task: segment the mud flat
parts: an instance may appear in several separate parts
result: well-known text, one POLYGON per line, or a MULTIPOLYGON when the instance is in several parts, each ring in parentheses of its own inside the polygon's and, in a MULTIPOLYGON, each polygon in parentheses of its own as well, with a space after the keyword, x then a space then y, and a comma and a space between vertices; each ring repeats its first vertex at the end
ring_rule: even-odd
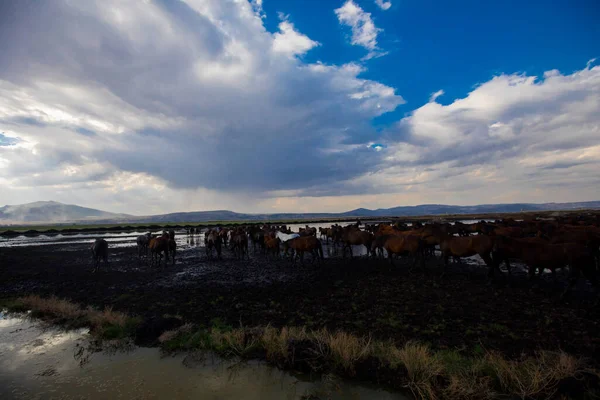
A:
MULTIPOLYGON (((593 378, 600 362, 600 307, 596 306, 596 294, 582 281, 570 297, 559 301, 560 290, 548 279, 543 279, 536 288, 530 288, 525 276, 517 274, 511 286, 502 278, 491 286, 486 285, 486 270, 475 260, 452 266, 442 279, 436 259, 430 260, 425 270, 409 272, 407 266, 399 263, 393 268, 386 262, 359 257, 344 260, 338 251, 328 246, 324 250, 328 258, 321 264, 292 265, 288 260, 271 260, 250 250, 250 261, 237 261, 227 249, 222 260, 209 259, 197 239, 180 236, 176 264, 152 269, 144 259, 139 262, 135 248, 128 245, 110 247, 110 264, 94 275, 91 271, 88 237, 83 243, 64 242, 45 245, 0 248, 0 298, 6 304, 29 294, 65 299, 84 308, 92 306, 99 310, 110 308, 138 318, 142 327, 132 336, 142 345, 160 345, 158 338, 166 330, 172 330, 183 324, 191 324, 201 337, 215 327, 228 331, 243 329, 244 340, 253 340, 253 327, 299 327, 309 331, 308 342, 302 342, 307 350, 320 341, 314 335, 326 328, 328 333, 343 332, 354 337, 404 349, 407 343, 422 343, 430 354, 451 354, 459 359, 484 359, 496 353, 508 361, 520 362, 528 357, 539 357, 540 352, 568 354, 585 371, 585 379, 577 375, 574 395, 598 389, 593 378), (182 323, 170 325, 174 315, 182 323)), ((386 366, 376 363, 354 372, 355 377, 407 390, 407 381, 385 376, 386 366)), ((439 371, 428 379, 443 388, 449 388, 450 378, 439 371)), ((185 336, 174 341, 173 348, 191 349, 197 343, 185 336)), ((495 391, 513 393, 490 377, 484 377, 495 391)), ((560 386, 561 378, 552 383, 554 392, 559 389, 568 394, 570 389, 560 386)))

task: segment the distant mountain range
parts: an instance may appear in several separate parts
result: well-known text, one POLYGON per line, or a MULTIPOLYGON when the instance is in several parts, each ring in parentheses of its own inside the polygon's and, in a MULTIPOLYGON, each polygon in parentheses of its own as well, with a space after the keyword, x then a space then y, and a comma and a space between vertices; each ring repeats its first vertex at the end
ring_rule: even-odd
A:
POLYGON ((8 205, 0 208, 0 224, 5 225, 13 224, 90 223, 174 223, 220 221, 296 220, 311 219, 370 217, 414 216, 456 214, 476 214, 509 213, 527 211, 543 211, 589 209, 600 209, 600 201, 564 203, 552 203, 534 204, 530 203, 496 204, 465 206, 430 204, 414 206, 404 206, 385 209, 372 210, 363 208, 341 213, 289 213, 267 214, 250 214, 238 213, 226 210, 185 212, 146 216, 137 216, 125 214, 119 214, 51 201, 41 201, 19 205, 8 205))
POLYGON ((64 223, 78 221, 83 221, 90 222, 102 219, 111 219, 132 218, 132 215, 123 214, 119 214, 73 205, 64 204, 59 202, 51 201, 41 201, 18 205, 7 205, 0 208, 0 224, 16 224, 21 223, 25 224, 38 223, 64 223))

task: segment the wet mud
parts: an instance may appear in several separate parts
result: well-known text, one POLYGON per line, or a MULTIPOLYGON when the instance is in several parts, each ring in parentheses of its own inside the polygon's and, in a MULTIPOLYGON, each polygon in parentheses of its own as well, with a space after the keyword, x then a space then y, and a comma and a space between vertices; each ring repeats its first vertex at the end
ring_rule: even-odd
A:
POLYGON ((600 308, 596 303, 596 294, 581 280, 572 295, 564 299, 559 298, 566 276, 556 283, 545 277, 532 288, 523 273, 517 273, 509 286, 506 277, 500 277, 491 285, 486 284, 486 270, 479 259, 473 259, 464 264, 451 265, 443 277, 438 259, 430 258, 424 270, 418 268, 411 271, 407 262, 397 261, 393 267, 385 260, 368 259, 364 256, 343 259, 340 249, 325 245, 326 260, 312 263, 309 255, 304 264, 292 264, 289 260, 269 258, 250 248, 250 260, 239 261, 225 248, 222 260, 207 258, 201 239, 178 234, 178 249, 175 265, 151 267, 145 258, 139 259, 131 238, 122 238, 124 245, 111 244, 108 264, 93 274, 88 239, 23 246, 4 246, 0 248, 0 300, 31 294, 53 295, 86 305, 105 307, 139 316, 148 321, 162 321, 166 315, 182 317, 185 321, 207 326, 218 324, 253 326, 257 325, 324 327, 401 343, 411 339, 429 343, 434 349, 457 348, 475 351, 498 350, 511 357, 533 353, 536 349, 564 350, 578 356, 584 356, 597 365, 600 359, 600 308))

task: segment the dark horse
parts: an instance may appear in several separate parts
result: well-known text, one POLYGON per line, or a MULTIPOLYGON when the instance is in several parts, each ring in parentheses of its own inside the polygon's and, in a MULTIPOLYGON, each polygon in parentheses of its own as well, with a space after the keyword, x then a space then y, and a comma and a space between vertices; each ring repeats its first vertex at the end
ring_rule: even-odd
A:
POLYGON ((244 253, 249 260, 248 245, 248 238, 246 234, 242 231, 232 231, 231 234, 230 243, 231 249, 238 259, 244 259, 244 253))
POLYGON ((94 267, 93 272, 97 272, 99 264, 101 258, 106 266, 108 263, 108 244, 106 240, 99 238, 97 238, 94 242, 91 247, 92 255, 93 253, 94 267))
POLYGON ((216 231, 210 230, 205 235, 205 246, 207 257, 213 258, 213 249, 216 250, 218 259, 221 259, 222 244, 222 240, 220 235, 216 231))

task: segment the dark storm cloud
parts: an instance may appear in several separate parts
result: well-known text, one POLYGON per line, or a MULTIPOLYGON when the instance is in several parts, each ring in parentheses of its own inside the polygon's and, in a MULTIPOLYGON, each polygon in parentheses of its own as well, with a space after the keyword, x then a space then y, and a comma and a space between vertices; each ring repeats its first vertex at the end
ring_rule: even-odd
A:
POLYGON ((1 136, 0 166, 12 177, 26 184, 107 181, 122 172, 149 176, 179 191, 204 188, 222 192, 245 192, 258 196, 281 192, 283 196, 320 196, 402 192, 406 187, 443 187, 452 177, 487 168, 480 177, 453 185, 469 191, 494 175, 493 168, 507 164, 505 180, 515 179, 531 168, 544 177, 571 164, 583 169, 581 182, 593 174, 599 154, 595 149, 600 140, 598 105, 600 101, 600 67, 589 67, 566 76, 554 71, 541 80, 519 75, 501 75, 475 88, 468 96, 445 106, 433 101, 414 110, 392 127, 378 133, 372 126, 373 119, 405 102, 393 89, 360 77, 366 67, 351 63, 344 65, 307 64, 293 55, 306 53, 308 40, 295 50, 291 41, 282 53, 273 49, 274 38, 248 3, 217 0, 199 2, 171 0, 139 1, 41 1, 0 2, 0 129, 27 142, 28 147, 1 136), (556 151, 568 152, 587 151, 585 162, 574 162, 575 152, 550 163, 556 151), (34 180, 27 176, 34 173, 43 174, 34 180))

